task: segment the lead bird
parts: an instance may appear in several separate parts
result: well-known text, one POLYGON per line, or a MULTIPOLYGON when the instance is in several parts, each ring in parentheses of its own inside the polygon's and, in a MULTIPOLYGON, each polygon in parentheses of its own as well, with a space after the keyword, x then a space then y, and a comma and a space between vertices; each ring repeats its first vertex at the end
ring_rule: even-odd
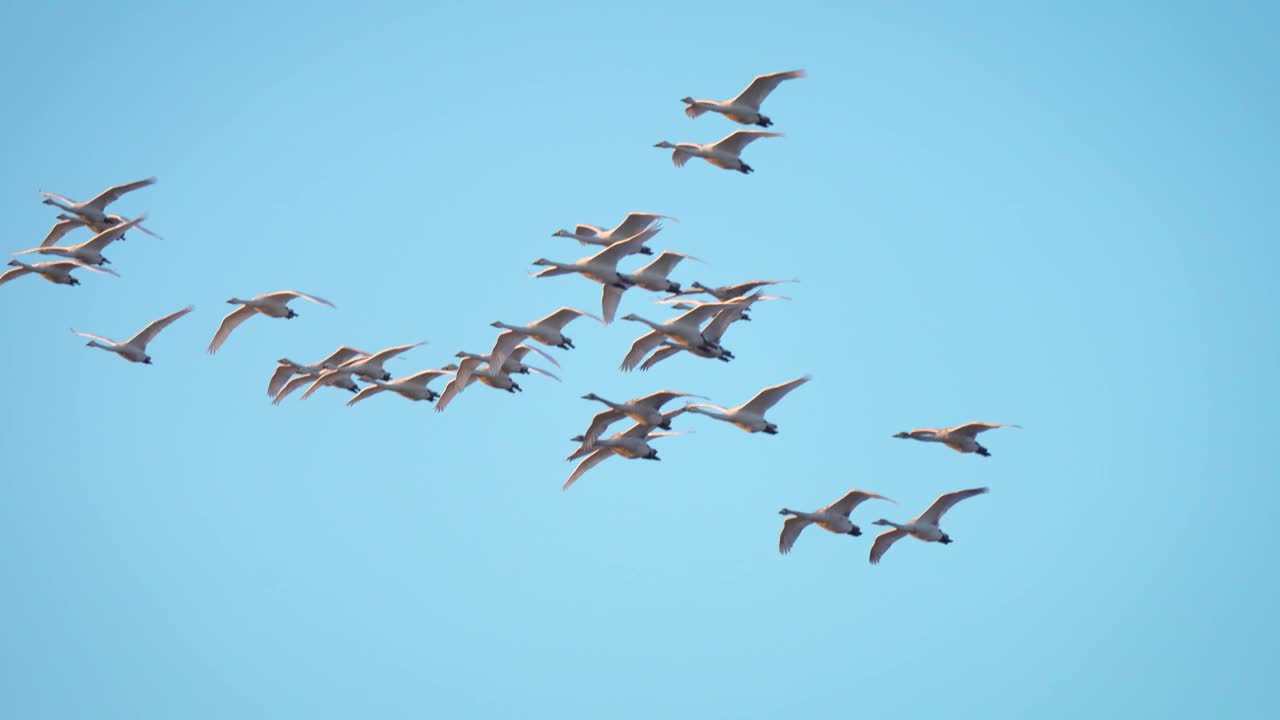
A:
POLYGON ((782 515, 792 515, 785 522, 779 538, 779 553, 788 554, 804 528, 811 524, 816 524, 829 532, 857 536, 862 534, 860 528, 851 522, 850 517, 852 511, 863 502, 869 499, 879 499, 896 502, 888 498, 877 494, 859 490, 852 490, 835 502, 811 513, 782 508, 778 513, 782 515))
POLYGON ((223 345, 231 333, 241 324, 255 314, 261 314, 274 318, 293 319, 299 315, 286 304, 296 298, 301 298, 314 303, 331 307, 337 307, 328 300, 296 291, 279 291, 260 295, 248 300, 230 298, 226 303, 242 305, 224 317, 208 348, 208 353, 212 355, 223 345))
POLYGON ((85 345, 115 353, 125 360, 136 363, 152 364, 152 358, 146 352, 147 346, 159 333, 181 317, 193 311, 194 306, 190 305, 183 309, 152 322, 134 336, 125 342, 116 342, 102 336, 71 330, 73 334, 92 339, 85 345))
POLYGON ((740 154, 747 145, 759 138, 782 137, 782 133, 746 130, 739 130, 714 143, 701 145, 694 143, 681 143, 673 144, 664 140, 658 143, 653 147, 673 149, 672 161, 676 167, 683 167, 690 157, 699 157, 719 168, 738 171, 744 174, 751 174, 755 170, 741 160, 740 154))
POLYGON ((953 541, 949 535, 941 531, 939 524, 942 517, 949 509, 962 500, 989 492, 987 487, 983 487, 944 494, 938 497, 930 507, 910 522, 905 524, 898 524, 882 518, 873 522, 874 525, 889 526, 894 528, 877 536, 870 551, 870 563, 878 564, 884 553, 897 541, 909 535, 923 541, 949 544, 953 541))
POLYGON ((903 439, 912 439, 924 442, 937 442, 945 445, 960 453, 975 453, 984 457, 990 457, 990 452, 975 440, 977 435, 988 430, 1006 427, 1021 428, 1017 425, 971 422, 963 425, 944 429, 916 429, 909 432, 899 432, 892 437, 903 439))
POLYGON ((686 104, 685 113, 691 118, 696 118, 708 111, 719 113, 740 124, 769 127, 773 124, 771 119, 760 113, 760 105, 782 81, 806 77, 805 70, 796 70, 757 76, 738 96, 726 101, 719 101, 700 99, 696 100, 691 97, 686 97, 680 100, 686 104))

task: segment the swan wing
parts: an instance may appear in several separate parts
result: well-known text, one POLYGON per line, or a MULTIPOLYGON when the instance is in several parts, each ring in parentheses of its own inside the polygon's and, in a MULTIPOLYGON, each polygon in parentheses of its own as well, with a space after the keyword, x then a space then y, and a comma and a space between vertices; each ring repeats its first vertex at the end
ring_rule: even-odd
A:
POLYGON ((562 487, 562 490, 566 490, 587 471, 604 461, 614 454, 612 450, 608 448, 598 448, 581 461, 571 474, 562 487))
POLYGON ((82 269, 98 273, 111 275, 119 277, 119 273, 113 270, 90 265, 74 260, 65 260, 63 261, 57 261, 37 263, 33 266, 38 270, 41 268, 57 268, 69 272, 76 269, 82 269))
POLYGON ((317 363, 317 365, 324 367, 334 367, 354 358, 369 355, 364 351, 346 346, 342 346, 334 352, 317 363))
POLYGON ((472 357, 467 357, 461 361, 453 379, 446 386, 437 400, 435 407, 435 412, 443 412, 450 402, 471 383, 474 371, 481 365, 481 361, 472 357))
POLYGON ((438 377, 455 375, 455 371, 440 369, 428 369, 397 381, 400 383, 417 385, 425 387, 433 380, 438 377))
POLYGON ((584 445, 589 445, 594 443, 610 425, 621 420, 625 417, 623 413, 614 409, 610 408, 596 414, 593 418, 589 426, 582 436, 584 445))
MULTIPOLYGON (((525 333, 513 330, 506 330, 498 336, 487 360, 494 367, 501 368, 508 357, 520 343, 528 337, 525 333)), ((466 370, 467 377, 480 362, 479 358, 466 358, 477 360, 470 369, 466 370)), ((459 375, 463 372, 462 367, 467 365, 465 358, 459 368, 459 375)))
POLYGON ((758 111, 761 104, 765 99, 781 82, 786 80, 806 77, 806 73, 803 69, 757 76, 739 95, 729 101, 730 104, 743 106, 752 108, 758 111))
POLYGON ((1020 428, 1018 425, 975 422, 971 422, 966 424, 945 430, 945 433, 950 436, 965 436, 972 438, 979 434, 988 430, 1009 427, 1020 428))
POLYGON ((561 367, 560 363, 549 353, 531 345, 519 345, 516 349, 512 351, 513 356, 516 351, 521 351, 520 359, 530 351, 534 352, 553 364, 557 368, 561 367))
POLYGON ((834 503, 823 508, 823 511, 834 513, 847 517, 858 505, 867 500, 872 498, 885 500, 892 502, 896 502, 888 498, 874 493, 858 490, 852 490, 834 503))
POLYGON ((685 254, 672 251, 664 251, 652 262, 640 269, 636 274, 655 274, 661 277, 666 277, 683 259, 689 259, 701 262, 698 258, 685 254))
POLYGON ((317 304, 328 306, 332 308, 337 308, 333 303, 325 299, 315 296, 295 291, 288 290, 265 294, 257 297, 255 300, 280 300, 286 302, 291 298, 301 298, 317 304))
POLYGON ((532 324, 542 328, 553 329, 560 332, 570 322, 578 317, 588 317, 593 319, 602 324, 605 324, 602 319, 590 313, 565 306, 532 324))
POLYGON ((965 499, 989 492, 987 486, 944 494, 938 497, 930 507, 919 516, 917 520, 923 520, 937 526, 945 513, 957 503, 965 499))
POLYGON ((379 385, 375 384, 364 387, 350 399, 346 402, 346 406, 350 407, 357 403, 362 401, 376 394, 383 392, 386 388, 379 385))
POLYGON ((532 374, 537 374, 549 377, 559 382, 562 382, 558 376, 546 370, 537 367, 525 365, 532 374))
POLYGON ((306 400, 321 387, 331 385, 341 377, 350 375, 345 371, 334 369, 323 371, 316 377, 308 389, 302 394, 301 399, 306 400))
POLYGON ((737 157, 746 146, 758 139, 772 137, 781 137, 782 133, 746 130, 739 130, 727 136, 710 147, 712 152, 723 152, 737 157))
POLYGON ((764 389, 739 409, 742 412, 753 413, 761 416, 786 395, 793 390, 811 379, 811 375, 806 375, 798 379, 764 389))
POLYGON ((652 331, 634 341, 629 351, 622 361, 620 369, 624 371, 632 371, 648 353, 664 342, 664 335, 657 331, 652 331))
POLYGON ((209 354, 214 354, 225 342, 229 336, 237 327, 256 313, 252 308, 242 305, 224 317, 214 337, 208 347, 209 354))
POLYGON ((272 401, 272 405, 277 405, 299 388, 310 383, 317 377, 318 373, 311 373, 297 376, 289 380, 280 390, 275 396, 272 401))
POLYGON ((115 341, 99 335, 77 331, 71 328, 72 333, 78 336, 85 337, 108 343, 114 347, 121 345, 122 344, 115 341))
POLYGON ((602 314, 605 324, 609 324, 613 322, 621 299, 625 290, 612 285, 604 285, 602 293, 602 314))
POLYGON ((704 396, 682 392, 663 390, 651 394, 631 401, 631 404, 638 405, 643 405, 658 410, 665 404, 673 399, 680 397, 694 397, 702 399, 708 399, 704 396))
POLYGON ((875 540, 870 551, 869 560, 871 564, 878 564, 882 556, 893 544, 907 535, 906 531, 895 528, 878 535, 875 540))
POLYGON ((609 232, 611 236, 618 238, 629 238, 649 228, 659 220, 670 220, 678 222, 677 218, 652 213, 640 212, 630 212, 623 221, 609 232))
POLYGON ((267 393, 269 397, 275 397, 288 380, 296 373, 294 366, 285 364, 279 364, 273 372, 268 384, 267 393))
POLYGON ((97 234, 92 238, 76 247, 85 248, 92 248, 100 252, 104 248, 111 243, 119 239, 129 230, 146 217, 145 215, 141 215, 134 219, 116 224, 97 234))
POLYGON ((187 307, 148 324, 144 329, 128 340, 125 344, 135 346, 144 351, 149 342, 158 334, 167 327, 180 318, 194 310, 194 305, 188 305, 187 307))
POLYGON ((784 554, 789 553, 796 540, 804 528, 811 524, 810 520, 796 516, 791 516, 785 522, 779 538, 779 553, 784 554))
POLYGON ((682 351, 683 348, 676 345, 668 344, 656 352, 641 364, 639 368, 642 371, 646 371, 658 363, 682 351))
POLYGON ((416 347, 426 344, 428 341, 420 341, 420 342, 393 347, 385 349, 374 354, 366 359, 359 361, 374 364, 380 364, 396 356, 416 347))
POLYGON ((67 218, 59 221, 52 228, 41 243, 39 247, 46 247, 55 245, 62 237, 77 227, 85 225, 82 221, 72 218, 67 218))
POLYGON ((156 182, 155 176, 145 179, 112 187, 102 192, 86 203, 85 206, 93 207, 100 211, 104 211, 106 207, 117 200, 126 193, 148 186, 156 182))

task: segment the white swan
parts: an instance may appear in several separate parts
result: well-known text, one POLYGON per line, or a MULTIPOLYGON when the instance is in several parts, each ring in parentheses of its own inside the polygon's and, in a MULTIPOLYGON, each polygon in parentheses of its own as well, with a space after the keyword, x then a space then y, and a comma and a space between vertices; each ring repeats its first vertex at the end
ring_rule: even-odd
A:
POLYGON ((726 303, 707 303, 692 309, 664 323, 657 323, 634 314, 629 314, 621 319, 644 323, 653 330, 634 341, 619 368, 624 371, 630 371, 651 351, 661 345, 666 337, 680 345, 710 353, 715 352, 719 345, 705 336, 701 330, 701 325, 721 310, 733 306, 726 303))
POLYGON ((46 198, 43 203, 60 208, 75 215, 87 224, 98 226, 109 226, 113 224, 112 217, 105 214, 105 208, 127 193, 155 183, 156 177, 146 179, 111 187, 88 201, 76 202, 57 194, 46 192, 40 192, 46 198))
MULTIPOLYGON (((608 246, 618 241, 630 239, 639 234, 649 232, 647 240, 657 233, 662 227, 657 221, 664 220, 679 221, 675 218, 652 213, 638 212, 630 212, 624 220, 612 229, 605 230, 598 226, 579 223, 572 232, 560 229, 553 233, 553 237, 569 237, 577 240, 582 244, 608 246)), ((651 255, 652 250, 642 245, 635 251, 640 254, 651 255)))
POLYGON ((935 442, 942 443, 960 453, 976 453, 984 457, 990 457, 990 452, 976 441, 976 435, 985 431, 1005 427, 1021 428, 1017 425, 973 422, 964 425, 943 429, 916 429, 909 432, 900 432, 894 435, 895 438, 912 439, 924 442, 935 442))
POLYGON ((124 342, 117 342, 101 336, 70 330, 75 334, 82 337, 92 338, 86 346, 98 348, 112 352, 131 362, 147 364, 152 364, 152 359, 146 352, 146 347, 155 337, 160 332, 178 319, 192 311, 195 306, 189 305, 183 309, 152 322, 130 339, 124 342))
POLYGON ((870 551, 870 563, 876 564, 893 543, 909 535, 926 542, 952 543, 951 537, 942 531, 939 526, 940 519, 952 506, 962 500, 988 492, 988 488, 983 487, 944 494, 937 498, 931 506, 909 523, 899 524, 883 519, 876 520, 872 524, 895 528, 877 536, 870 551))
POLYGON ((0 285, 27 274, 34 273, 38 274, 47 281, 57 284, 76 286, 80 284, 79 280, 69 274, 77 268, 119 277, 119 273, 109 269, 95 267, 72 260, 50 261, 28 264, 23 263, 15 259, 7 264, 16 268, 0 275, 0 285))
POLYGON ((324 370, 333 368, 355 357, 367 355, 364 351, 344 346, 316 363, 306 365, 297 363, 287 358, 281 358, 269 381, 267 392, 269 397, 275 397, 292 375, 301 374, 313 376, 324 370))
POLYGON ((763 432, 770 434, 778 434, 777 426, 765 419, 764 414, 775 404, 790 392, 811 379, 811 375, 806 375, 801 378, 764 389, 746 403, 735 408, 727 408, 705 403, 691 404, 687 406, 689 411, 711 417, 718 420, 731 423, 750 433, 763 432))
POLYGON ((562 307, 548 316, 523 326, 515 326, 498 321, 491 323, 492 327, 501 328, 508 331, 500 334, 491 353, 490 365, 500 368, 504 365, 507 357, 515 347, 527 338, 543 344, 564 349, 572 349, 574 345, 571 339, 563 334, 563 329, 572 321, 579 317, 588 317, 604 324, 602 319, 589 313, 569 307, 562 307))
MULTIPOLYGON (((750 321, 750 317, 746 313, 755 302, 761 301, 784 300, 792 300, 789 296, 773 295, 765 295, 758 291, 749 295, 716 301, 733 303, 741 305, 741 310, 737 314, 733 321, 750 321)), ((677 297, 666 298, 655 303, 669 305, 674 309, 686 311, 707 303, 690 300, 682 300, 677 297)))
MULTIPOLYGON (((730 362, 735 355, 721 344, 722 337, 732 323, 742 319, 745 311, 750 303, 744 300, 730 302, 728 307, 719 311, 715 316, 702 330, 703 337, 715 345, 709 349, 687 347, 664 339, 657 345, 657 349, 638 368, 645 372, 658 363, 681 352, 688 352, 696 356, 730 362)), ((690 310, 707 303, 699 303, 685 308, 690 310)))
MULTIPOLYGON (((522 344, 513 348, 502 364, 502 372, 509 374, 539 374, 560 381, 559 377, 552 373, 543 369, 525 364, 522 359, 530 352, 536 353, 552 363, 555 367, 560 367, 559 362, 548 353, 529 345, 522 344)), ((456 353, 457 358, 474 358, 484 363, 488 363, 491 355, 484 355, 463 351, 456 353)))
POLYGON ((321 387, 334 387, 346 390, 352 393, 357 393, 360 389, 349 372, 337 368, 322 370, 312 374, 302 374, 291 379, 272 400, 273 405, 278 405, 293 392, 304 385, 310 385, 300 398, 306 400, 317 390, 321 387))
POLYGON ((760 113, 760 105, 781 81, 807 77, 804 69, 757 76, 738 96, 726 101, 698 100, 688 97, 681 99, 687 106, 684 112, 691 118, 695 118, 708 111, 717 112, 740 124, 748 125, 752 124, 767 128, 773 124, 771 120, 760 113))
POLYGON ((459 365, 454 377, 446 386, 436 401, 435 412, 443 412, 453 399, 465 389, 477 381, 496 389, 505 390, 510 393, 522 392, 522 388, 506 373, 499 371, 493 372, 488 365, 474 358, 465 358, 459 365))
POLYGON ((740 154, 746 146, 757 139, 769 137, 782 137, 781 133, 745 130, 739 130, 714 143, 702 145, 691 143, 672 144, 666 141, 659 142, 653 147, 674 149, 672 157, 675 166, 682 168, 690 157, 700 157, 717 167, 729 170, 736 170, 746 175, 755 170, 741 160, 740 154))
POLYGON ((270 317, 291 319, 299 315, 287 306, 288 302, 295 298, 301 298, 317 304, 335 307, 330 301, 314 296, 294 291, 279 291, 274 293, 262 294, 248 300, 232 298, 226 302, 242 306, 225 316, 208 348, 209 355, 216 353, 234 329, 256 313, 270 317))
POLYGON ((676 292, 669 296, 668 300, 677 297, 706 293, 721 301, 726 301, 744 296, 754 291, 766 286, 796 281, 778 280, 759 280, 718 287, 708 287, 696 281, 692 283, 689 289, 676 292))
POLYGON ((626 256, 634 253, 643 240, 644 234, 629 239, 613 243, 600 252, 572 263, 568 263, 539 258, 531 264, 548 267, 532 276, 536 278, 570 274, 579 274, 605 286, 602 304, 604 324, 612 323, 622 292, 631 286, 631 280, 617 270, 617 263, 626 256))
POLYGON ((681 392, 662 390, 643 397, 634 398, 623 403, 615 403, 592 393, 582 396, 583 399, 596 401, 605 404, 609 409, 601 412, 594 416, 589 427, 582 437, 584 443, 589 444, 594 442, 608 426, 625 418, 631 418, 634 422, 670 430, 670 419, 665 417, 661 409, 664 404, 678 397, 694 397, 706 399, 704 396, 681 392))
POLYGON ((813 523, 832 533, 858 536, 862 534, 860 528, 850 521, 850 514, 860 503, 873 498, 896 502, 888 498, 877 494, 859 490, 852 490, 835 502, 812 513, 797 511, 785 508, 778 512, 782 515, 792 515, 785 522, 779 538, 779 552, 783 554, 789 553, 794 543, 804 528, 813 523))
POLYGON ((427 340, 419 342, 388 348, 367 356, 353 358, 341 364, 339 368, 369 381, 380 380, 386 381, 391 380, 391 374, 384 369, 383 364, 388 360, 416 347, 426 344, 427 340))
MULTIPOLYGON (((669 428, 673 419, 688 411, 686 407, 683 406, 661 414, 661 421, 655 424, 643 423, 637 423, 627 430, 639 433, 638 427, 642 425, 649 430, 660 428, 669 428)), ((598 436, 589 440, 586 434, 570 437, 571 441, 579 443, 579 447, 564 460, 571 461, 589 454, 595 450, 598 436)), ((605 413, 600 413, 593 419, 592 426, 588 428, 588 433, 592 432, 597 420, 605 413)))
POLYGON ((597 440, 593 445, 594 449, 580 462, 563 485, 561 490, 566 490, 586 472, 610 457, 616 455, 630 459, 660 460, 656 450, 648 444, 649 440, 683 434, 678 432, 650 432, 651 426, 644 424, 638 424, 627 431, 610 437, 597 440))
MULTIPOLYGON (((101 224, 87 223, 78 217, 60 214, 56 216, 59 221, 54 225, 41 243, 39 247, 53 246, 64 236, 78 227, 87 227, 96 235, 101 233, 120 223, 127 222, 122 216, 111 214, 106 215, 107 222, 101 224)), ((159 235, 137 223, 134 228, 156 238, 162 238, 159 235)), ((124 240, 123 234, 119 239, 124 240)))
POLYGON ((37 254, 56 255, 79 261, 86 264, 95 265, 111 264, 102 254, 102 250, 111 243, 121 238, 126 231, 132 228, 147 216, 141 215, 136 218, 113 226, 96 235, 89 240, 74 246, 43 245, 39 247, 15 253, 15 255, 37 254))
POLYGON ((439 369, 429 369, 407 377, 389 381, 373 380, 371 385, 364 388, 347 402, 347 406, 351 406, 383 391, 391 391, 413 401, 433 401, 440 396, 428 388, 429 383, 437 377, 454 375, 458 366, 451 364, 439 369))
POLYGON ((679 293, 682 285, 667 278, 670 273, 681 261, 687 259, 702 263, 698 258, 686 254, 670 251, 664 251, 657 258, 647 265, 631 273, 624 274, 624 278, 634 286, 655 292, 679 293))

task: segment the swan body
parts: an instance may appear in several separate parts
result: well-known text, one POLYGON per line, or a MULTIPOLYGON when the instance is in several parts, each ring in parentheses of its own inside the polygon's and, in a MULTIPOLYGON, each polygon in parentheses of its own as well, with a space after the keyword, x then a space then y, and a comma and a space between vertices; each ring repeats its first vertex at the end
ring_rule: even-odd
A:
POLYGON ((16 268, 0 275, 0 285, 27 274, 35 273, 51 283, 74 286, 81 284, 79 280, 69 274, 76 269, 83 269, 95 272, 119 276, 115 271, 84 264, 75 260, 48 261, 31 264, 26 264, 14 259, 7 264, 16 268))
POLYGON ((782 81, 806 77, 804 69, 757 76, 738 96, 726 101, 696 100, 688 96, 681 100, 686 104, 685 113, 691 118, 695 118, 708 111, 719 113, 740 124, 769 127, 773 124, 771 120, 760 113, 760 105, 765 99, 782 81))
POLYGON ((876 537, 870 552, 870 562, 877 565, 884 553, 898 540, 909 535, 925 542, 951 543, 953 539, 939 528, 940 519, 951 507, 962 500, 988 492, 988 488, 983 487, 944 494, 938 497, 931 506, 909 523, 899 524, 883 519, 877 520, 871 524, 893 527, 893 529, 882 533, 876 537))
POLYGON ((505 390, 510 393, 522 392, 520 386, 506 373, 499 368, 495 373, 489 365, 469 356, 460 362, 452 380, 448 383, 436 401, 435 412, 443 412, 455 397, 472 384, 478 381, 495 389, 505 390))
MULTIPOLYGON (((650 231, 649 239, 662 228, 656 221, 665 220, 679 221, 675 218, 646 212, 630 212, 624 220, 612 229, 606 230, 598 226, 583 224, 577 225, 573 231, 560 229, 553 233, 553 237, 569 237, 577 240, 582 244, 608 246, 618 241, 631 239, 639 234, 650 231)), ((653 254, 651 249, 640 245, 634 252, 647 255, 653 254)))
POLYGON ((76 331, 72 328, 71 332, 79 336, 92 338, 86 345, 115 353, 126 360, 137 363, 152 364, 152 359, 146 352, 147 345, 163 330, 177 320, 193 310, 194 306, 189 305, 183 309, 152 322, 130 339, 124 342, 116 342, 101 336, 76 331))
POLYGON ((768 421, 764 416, 767 411, 790 392, 811 379, 808 374, 801 378, 764 389, 746 403, 734 408, 726 408, 704 403, 691 404, 687 406, 690 412, 701 414, 732 424, 750 433, 763 432, 767 434, 777 434, 778 430, 776 425, 768 421))
POLYGON ((368 355, 364 351, 344 346, 325 358, 313 364, 305 365, 293 362, 287 358, 281 358, 269 382, 267 391, 268 397, 274 397, 292 376, 297 374, 314 376, 327 369, 332 369, 355 357, 368 355))
POLYGON ((977 435, 988 430, 1006 427, 1020 428, 1018 425, 984 423, 979 422, 972 422, 963 425, 944 429, 917 429, 907 432, 901 432, 894 435, 895 438, 910 439, 925 442, 936 442, 941 443, 961 453, 975 453, 984 457, 990 457, 990 452, 975 440, 977 435))
POLYGON ((242 306, 225 316, 208 348, 209 354, 214 354, 225 342, 231 333, 241 324, 255 314, 262 314, 268 317, 291 319, 299 315, 286 304, 295 298, 299 298, 330 307, 335 307, 329 300, 295 291, 279 291, 274 293, 262 294, 248 300, 229 298, 228 303, 242 306))
POLYGON ((444 376, 452 376, 457 369, 457 365, 447 365, 443 368, 426 370, 411 376, 391 381, 373 380, 372 384, 362 389, 347 402, 347 406, 351 406, 383 391, 391 391, 413 401, 433 401, 440 396, 428 387, 429 383, 436 378, 444 376))
POLYGON ((672 144, 666 141, 658 142, 654 147, 673 149, 672 159, 675 167, 683 167, 690 157, 699 157, 719 168, 738 171, 746 175, 755 170, 741 160, 740 155, 746 146, 757 139, 769 137, 781 137, 782 133, 746 130, 739 130, 714 143, 702 145, 691 143, 672 144))
POLYGON ((113 224, 112 218, 105 213, 105 208, 127 193, 155 183, 156 177, 146 179, 111 187, 88 201, 76 202, 57 194, 46 192, 41 193, 45 198, 44 203, 57 207, 78 217, 86 224, 98 226, 109 226, 113 224))
POLYGON ((814 512, 804 512, 783 508, 778 514, 792 516, 785 521, 779 540, 779 553, 784 554, 789 553, 794 543, 804 528, 811 524, 816 524, 829 532, 854 536, 861 535, 861 529, 850 521, 850 513, 861 503, 871 498, 893 501, 881 495, 859 490, 852 490, 835 502, 814 512))
POLYGON ((141 214, 139 217, 115 225, 96 235, 91 239, 78 245, 70 246, 43 245, 36 248, 19 252, 17 255, 34 254, 57 255, 92 265, 110 264, 108 260, 102 255, 102 251, 106 246, 122 237, 125 232, 135 226, 147 216, 141 214))

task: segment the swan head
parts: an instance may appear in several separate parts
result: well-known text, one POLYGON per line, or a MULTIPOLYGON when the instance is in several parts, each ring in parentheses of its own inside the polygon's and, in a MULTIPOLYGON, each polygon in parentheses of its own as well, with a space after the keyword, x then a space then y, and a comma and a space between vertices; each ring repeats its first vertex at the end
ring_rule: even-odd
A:
POLYGON ((686 104, 691 105, 695 104, 695 100, 691 97, 686 96, 680 101, 686 104))
POLYGON ((500 321, 495 321, 490 324, 491 327, 500 328, 504 328, 505 324, 500 321))
POLYGON ((910 433, 903 431, 905 432, 899 432, 892 436, 895 438, 901 438, 903 439, 911 437, 910 433))
POLYGON ((12 266, 19 267, 23 267, 24 265, 22 262, 16 259, 8 261, 7 265, 12 266))
POLYGON ((621 318, 623 320, 638 321, 640 318, 633 313, 629 313, 621 318))
POLYGON ((676 146, 664 140, 654 145, 654 147, 659 148, 665 148, 672 149, 676 148, 676 146))
POLYGON ((885 519, 881 518, 871 523, 874 525, 881 526, 886 526, 895 527, 894 523, 891 522, 885 519))
POLYGON ((247 305, 248 303, 247 301, 232 297, 226 301, 228 304, 247 305))
POLYGON ((573 442, 578 442, 580 443, 585 442, 585 436, 581 435, 577 435, 569 439, 573 442))
POLYGON ((454 363, 450 363, 439 369, 449 371, 455 371, 458 369, 458 365, 454 363))
POLYGON ((573 234, 563 229, 558 229, 553 233, 552 237, 573 237, 573 234))
POLYGON ((594 400, 599 400, 599 397, 593 393, 589 393, 581 397, 581 399, 594 400))

